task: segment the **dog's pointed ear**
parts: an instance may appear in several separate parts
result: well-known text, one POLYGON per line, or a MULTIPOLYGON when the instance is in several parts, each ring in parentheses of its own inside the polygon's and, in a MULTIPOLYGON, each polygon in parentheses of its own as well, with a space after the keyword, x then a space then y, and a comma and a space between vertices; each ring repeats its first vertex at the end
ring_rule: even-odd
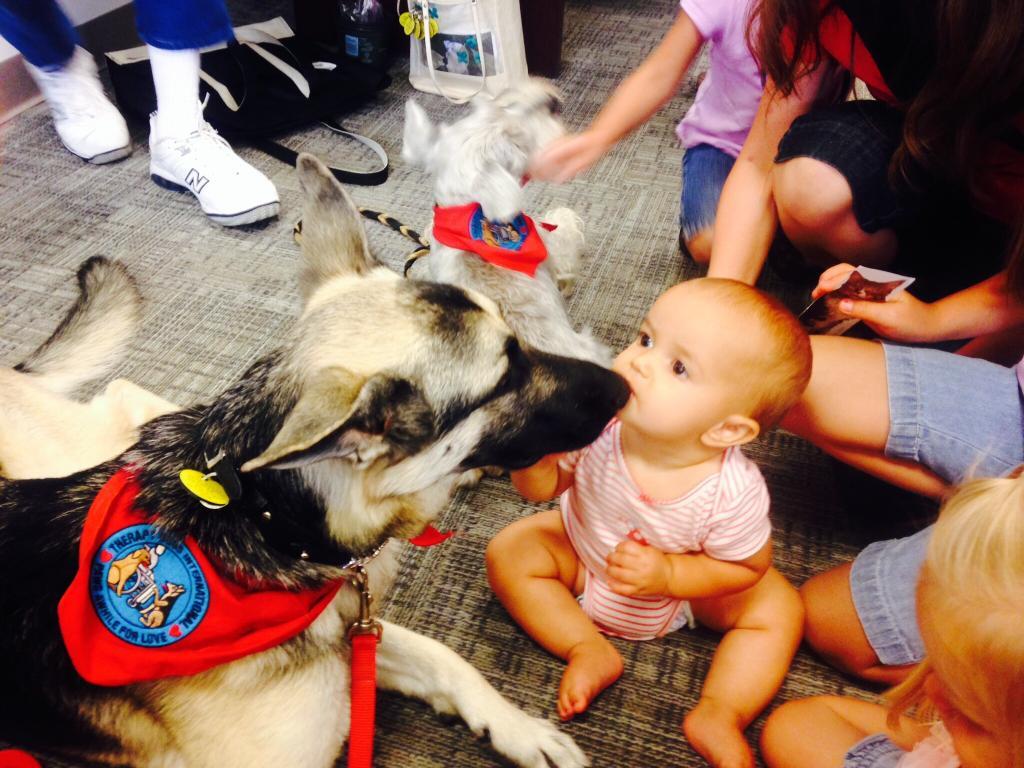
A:
POLYGON ((285 469, 299 467, 329 458, 343 458, 363 468, 384 456, 399 457, 413 452, 432 437, 435 429, 433 412, 419 391, 408 380, 382 374, 366 379, 342 368, 332 367, 320 370, 304 388, 297 402, 267 449, 257 457, 246 462, 240 469, 245 472, 261 469, 285 469))
POLYGON ((412 99, 406 100, 402 153, 402 159, 413 167, 427 168, 434 151, 438 136, 438 127, 432 123, 424 109, 412 99))
POLYGON ((361 215, 350 197, 326 166, 311 154, 303 153, 298 156, 296 165, 300 183, 304 196, 304 206, 301 248, 303 259, 300 282, 303 297, 307 299, 314 290, 326 280, 336 276, 366 273, 377 264, 370 254, 361 215))

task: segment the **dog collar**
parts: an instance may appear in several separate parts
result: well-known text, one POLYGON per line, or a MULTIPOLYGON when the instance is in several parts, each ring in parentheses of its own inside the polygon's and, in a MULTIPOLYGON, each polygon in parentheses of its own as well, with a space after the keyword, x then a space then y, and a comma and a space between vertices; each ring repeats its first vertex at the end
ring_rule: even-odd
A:
MULTIPOLYGON (((241 584, 206 555, 190 535, 179 541, 160 529, 136 503, 140 488, 134 471, 122 468, 105 483, 90 506, 80 539, 77 572, 58 604, 58 619, 63 641, 77 673, 91 684, 106 686, 123 685, 176 676, 197 674, 211 668, 279 645, 304 631, 323 612, 346 581, 383 548, 385 542, 365 557, 355 558, 339 549, 331 555, 332 559, 347 558, 340 576, 319 587, 293 591, 276 586, 241 584)), ((412 542, 425 546, 442 542, 451 536, 430 527, 412 542)), ((289 542, 291 527, 273 528, 279 542, 289 542)), ((313 548, 306 559, 324 562, 328 556, 313 548)), ((270 526, 274 518, 260 517, 270 526)))
MULTIPOLYGON (((434 240, 450 247, 474 253, 489 263, 534 277, 537 268, 547 257, 546 246, 538 234, 533 220, 522 212, 509 222, 491 221, 485 218, 479 202, 458 206, 434 206, 433 235, 434 240)), ((553 230, 552 225, 541 225, 553 230)))
MULTIPOLYGON (((370 552, 359 555, 339 545, 324 533, 322 528, 307 525, 289 516, 287 503, 273 503, 267 499, 267 493, 261 492, 253 482, 247 482, 244 487, 231 457, 221 450, 213 459, 207 459, 208 472, 203 475, 193 471, 193 475, 208 478, 224 496, 217 505, 211 504, 211 498, 182 477, 182 483, 204 507, 214 509, 225 506, 235 500, 244 499, 243 512, 255 525, 271 548, 289 557, 309 562, 343 568, 365 564, 379 553, 388 540, 383 542, 370 552)), ((441 543, 452 536, 453 532, 442 533, 429 524, 419 535, 408 540, 417 547, 428 547, 441 543)), ((191 470, 183 470, 182 475, 191 470)))

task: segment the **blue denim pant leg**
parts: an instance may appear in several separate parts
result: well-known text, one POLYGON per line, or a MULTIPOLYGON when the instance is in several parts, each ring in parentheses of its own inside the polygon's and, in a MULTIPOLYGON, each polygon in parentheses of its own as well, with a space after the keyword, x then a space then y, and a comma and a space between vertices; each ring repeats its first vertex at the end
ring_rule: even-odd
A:
POLYGON ((55 0, 0 0, 0 35, 22 54, 25 60, 37 67, 45 70, 58 68, 70 59, 78 42, 78 37, 70 21, 55 0))
MULTIPOLYGON (((135 10, 138 32, 143 41, 157 48, 172 50, 196 49, 232 40, 234 35, 224 0, 135 0, 135 10)), ((43 69, 58 68, 71 57, 79 38, 69 20, 54 0, 0 0, 0 34, 18 50, 28 62, 43 69)))
POLYGON ((727 177, 736 159, 722 150, 707 144, 699 144, 684 151, 681 168, 682 178, 682 185, 680 211, 680 225, 684 238, 689 239, 698 233, 709 228, 713 225, 721 192, 727 177))
POLYGON ((224 0, 135 0, 135 10, 138 32, 143 41, 156 48, 171 50, 197 49, 235 39, 224 0))
POLYGON ((892 458, 908 459, 924 465, 951 483, 958 483, 971 477, 996 477, 1005 475, 1024 462, 1024 411, 1019 384, 1014 369, 981 360, 926 348, 884 344, 889 399, 890 425, 885 454, 892 458))
POLYGON ((843 768, 896 768, 900 758, 907 753, 883 734, 876 734, 867 737, 856 744, 847 752, 844 759, 843 768))
POLYGON ((910 537, 872 543, 856 557, 850 573, 850 587, 855 608, 870 645, 883 665, 906 665, 920 662, 924 656, 924 648, 917 621, 916 610, 916 585, 924 561, 932 526, 910 537))

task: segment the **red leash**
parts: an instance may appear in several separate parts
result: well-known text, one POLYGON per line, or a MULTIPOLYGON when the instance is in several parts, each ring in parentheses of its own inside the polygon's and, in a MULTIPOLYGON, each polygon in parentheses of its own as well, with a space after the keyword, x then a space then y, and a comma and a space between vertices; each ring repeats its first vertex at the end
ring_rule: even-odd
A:
MULTIPOLYGON (((382 636, 383 626, 373 618, 372 609, 373 598, 369 590, 368 577, 362 564, 350 567, 352 583, 359 593, 359 617, 349 628, 349 636, 352 649, 350 664, 350 729, 348 747, 348 768, 371 768, 372 764, 376 697, 376 650, 382 636)), ((409 540, 416 547, 429 547, 442 543, 454 535, 454 531, 441 532, 429 524, 420 535, 409 540)))
POLYGON ((379 640, 375 633, 353 634, 351 640, 352 649, 350 695, 351 699, 350 716, 350 728, 348 750, 348 768, 370 768, 372 762, 375 721, 376 687, 376 647, 379 640))
POLYGON ((360 603, 358 620, 349 627, 349 635, 352 651, 350 663, 350 729, 348 747, 348 768, 371 768, 375 725, 376 685, 376 649, 382 634, 382 625, 372 617, 371 607, 373 599, 369 589, 367 574, 362 565, 352 567, 352 581, 359 593, 360 603))

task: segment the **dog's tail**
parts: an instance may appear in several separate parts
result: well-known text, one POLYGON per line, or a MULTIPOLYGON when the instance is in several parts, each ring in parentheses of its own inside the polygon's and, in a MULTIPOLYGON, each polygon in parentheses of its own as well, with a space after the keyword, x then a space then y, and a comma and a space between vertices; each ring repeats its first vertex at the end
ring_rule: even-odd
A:
POLYGON ((75 303, 50 337, 15 369, 30 375, 42 386, 58 394, 70 394, 83 385, 100 377, 112 369, 123 357, 130 341, 138 327, 141 314, 142 298, 134 280, 123 265, 101 256, 95 256, 84 262, 78 270, 79 295, 75 303))

